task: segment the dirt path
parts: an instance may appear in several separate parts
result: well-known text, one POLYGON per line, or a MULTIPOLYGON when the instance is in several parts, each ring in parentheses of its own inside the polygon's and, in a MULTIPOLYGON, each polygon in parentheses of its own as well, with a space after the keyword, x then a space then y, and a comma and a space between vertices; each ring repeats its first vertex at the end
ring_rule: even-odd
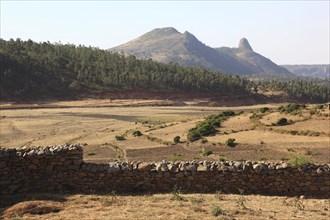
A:
POLYGON ((122 148, 117 145, 109 143, 107 146, 111 147, 116 153, 116 157, 120 160, 124 161, 128 161, 127 157, 127 153, 125 149, 122 148))

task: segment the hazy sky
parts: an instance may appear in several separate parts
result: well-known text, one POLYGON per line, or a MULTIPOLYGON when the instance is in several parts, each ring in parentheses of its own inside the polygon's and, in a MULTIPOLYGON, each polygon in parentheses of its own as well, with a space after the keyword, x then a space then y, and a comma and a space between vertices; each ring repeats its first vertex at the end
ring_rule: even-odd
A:
POLYGON ((38 42, 45 41, 89 45, 106 49, 125 43, 155 28, 162 27, 175 27, 178 31, 183 32, 187 30, 208 46, 214 47, 227 46, 236 48, 241 37, 246 37, 255 51, 269 58, 278 64, 329 64, 329 0, 321 1, 222 1, 42 1, 25 1, 1 0, 1 39, 20 38, 24 40, 31 39, 38 42))

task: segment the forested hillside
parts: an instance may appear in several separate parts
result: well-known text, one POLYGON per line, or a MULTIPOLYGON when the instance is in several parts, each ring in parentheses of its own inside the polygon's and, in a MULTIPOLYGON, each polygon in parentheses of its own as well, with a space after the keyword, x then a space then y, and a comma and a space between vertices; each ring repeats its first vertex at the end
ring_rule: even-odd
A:
MULTIPOLYGON (((71 45, 53 44, 48 42, 38 43, 32 41, 12 40, 7 41, 0 38, 1 86, 1 100, 37 99, 48 98, 74 98, 82 92, 107 91, 123 91, 134 90, 171 92, 175 91, 182 92, 208 92, 225 96, 236 95, 245 95, 256 96, 250 92, 255 85, 251 82, 243 78, 208 71, 201 68, 182 67, 175 64, 163 64, 149 60, 139 60, 134 57, 89 47, 71 45)), ((294 97, 303 95, 307 101, 326 101, 328 94, 327 88, 311 83, 300 83, 297 87, 287 84, 277 84, 273 82, 271 85, 281 87, 294 97)))
POLYGON ((60 96, 68 94, 73 96, 78 90, 100 91, 106 90, 115 91, 135 89, 165 91, 192 91, 215 92, 223 93, 228 95, 233 94, 244 94, 248 93, 249 81, 244 79, 223 74, 216 74, 200 68, 189 68, 181 67, 175 64, 171 65, 161 64, 150 60, 144 61, 139 60, 132 56, 127 56, 94 48, 81 46, 45 43, 36 43, 32 41, 22 41, 18 39, 8 41, 0 40, 1 78, 1 91, 2 97, 17 96, 60 96))

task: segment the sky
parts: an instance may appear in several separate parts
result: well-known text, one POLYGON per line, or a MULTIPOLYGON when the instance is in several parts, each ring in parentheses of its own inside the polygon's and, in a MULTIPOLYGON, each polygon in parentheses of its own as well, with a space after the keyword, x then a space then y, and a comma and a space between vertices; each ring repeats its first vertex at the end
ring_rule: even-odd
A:
POLYGON ((18 38, 40 42, 46 41, 86 45, 106 49, 125 43, 155 28, 168 27, 175 27, 179 32, 189 31, 205 44, 211 47, 237 47, 239 41, 242 37, 246 37, 254 50, 278 64, 330 64, 329 52, 330 48, 329 43, 329 13, 330 9, 329 0, 291 1, 208 1, 129 1, 125 0, 119 1, 30 1, 0 0, 1 20, 0 37, 7 40, 11 38, 18 38))

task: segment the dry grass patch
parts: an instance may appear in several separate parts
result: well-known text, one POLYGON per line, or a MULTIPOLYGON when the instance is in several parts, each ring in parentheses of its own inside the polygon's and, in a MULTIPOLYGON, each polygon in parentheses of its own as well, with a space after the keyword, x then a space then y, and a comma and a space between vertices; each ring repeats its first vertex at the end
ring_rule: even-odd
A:
MULTIPOLYGON (((67 207, 55 214, 51 213, 40 215, 32 215, 28 212, 25 212, 20 215, 22 219, 87 219, 215 219, 216 217, 222 219, 329 219, 330 215, 329 210, 329 201, 326 199, 312 199, 289 197, 273 197, 254 195, 237 195, 216 193, 214 194, 181 194, 177 195, 182 199, 173 200, 173 194, 156 194, 134 195, 118 195, 114 194, 106 195, 71 195, 67 196, 67 200, 63 202, 62 207, 67 207)), ((7 207, 4 213, 12 212, 21 202, 11 207, 7 207)), ((13 218, 6 215, 6 219, 13 218)), ((49 203, 46 200, 44 206, 49 203)))
POLYGON ((5 210, 3 216, 5 218, 14 218, 33 215, 43 215, 51 213, 57 213, 63 210, 63 204, 59 202, 49 201, 44 201, 41 200, 37 201, 26 201, 18 203, 5 210))
POLYGON ((248 144, 260 144, 261 140, 268 144, 274 144, 285 145, 289 143, 316 143, 320 142, 325 144, 328 143, 329 139, 328 137, 312 137, 298 136, 294 136, 287 134, 281 134, 273 132, 261 130, 254 130, 250 131, 244 131, 236 133, 224 135, 218 135, 210 137, 207 137, 208 140, 212 142, 218 142, 225 143, 225 141, 229 138, 235 138, 237 143, 248 144))
POLYGON ((161 129, 154 130, 149 132, 150 135, 158 137, 166 141, 168 141, 173 142, 173 138, 176 136, 180 136, 181 138, 180 137, 181 142, 183 142, 187 141, 187 136, 189 129, 190 129, 196 126, 197 122, 198 122, 202 119, 197 119, 199 120, 192 120, 188 121, 180 122, 177 124, 170 126, 165 127, 161 129))
POLYGON ((304 117, 296 115, 284 114, 282 114, 278 112, 274 112, 269 114, 268 114, 262 117, 259 121, 264 124, 267 125, 272 125, 274 123, 275 125, 280 118, 285 118, 294 122, 304 120, 304 117))
POLYGON ((225 121, 220 124, 220 129, 219 129, 221 133, 234 133, 238 131, 250 130, 254 128, 255 126, 251 121, 249 117, 252 115, 250 114, 242 114, 244 115, 240 115, 232 117, 231 117, 225 121))
POLYGON ((316 132, 323 132, 329 134, 330 130, 330 127, 329 118, 325 119, 312 119, 300 122, 297 122, 293 124, 281 127, 281 129, 285 130, 289 130, 306 131, 308 130, 316 132))

